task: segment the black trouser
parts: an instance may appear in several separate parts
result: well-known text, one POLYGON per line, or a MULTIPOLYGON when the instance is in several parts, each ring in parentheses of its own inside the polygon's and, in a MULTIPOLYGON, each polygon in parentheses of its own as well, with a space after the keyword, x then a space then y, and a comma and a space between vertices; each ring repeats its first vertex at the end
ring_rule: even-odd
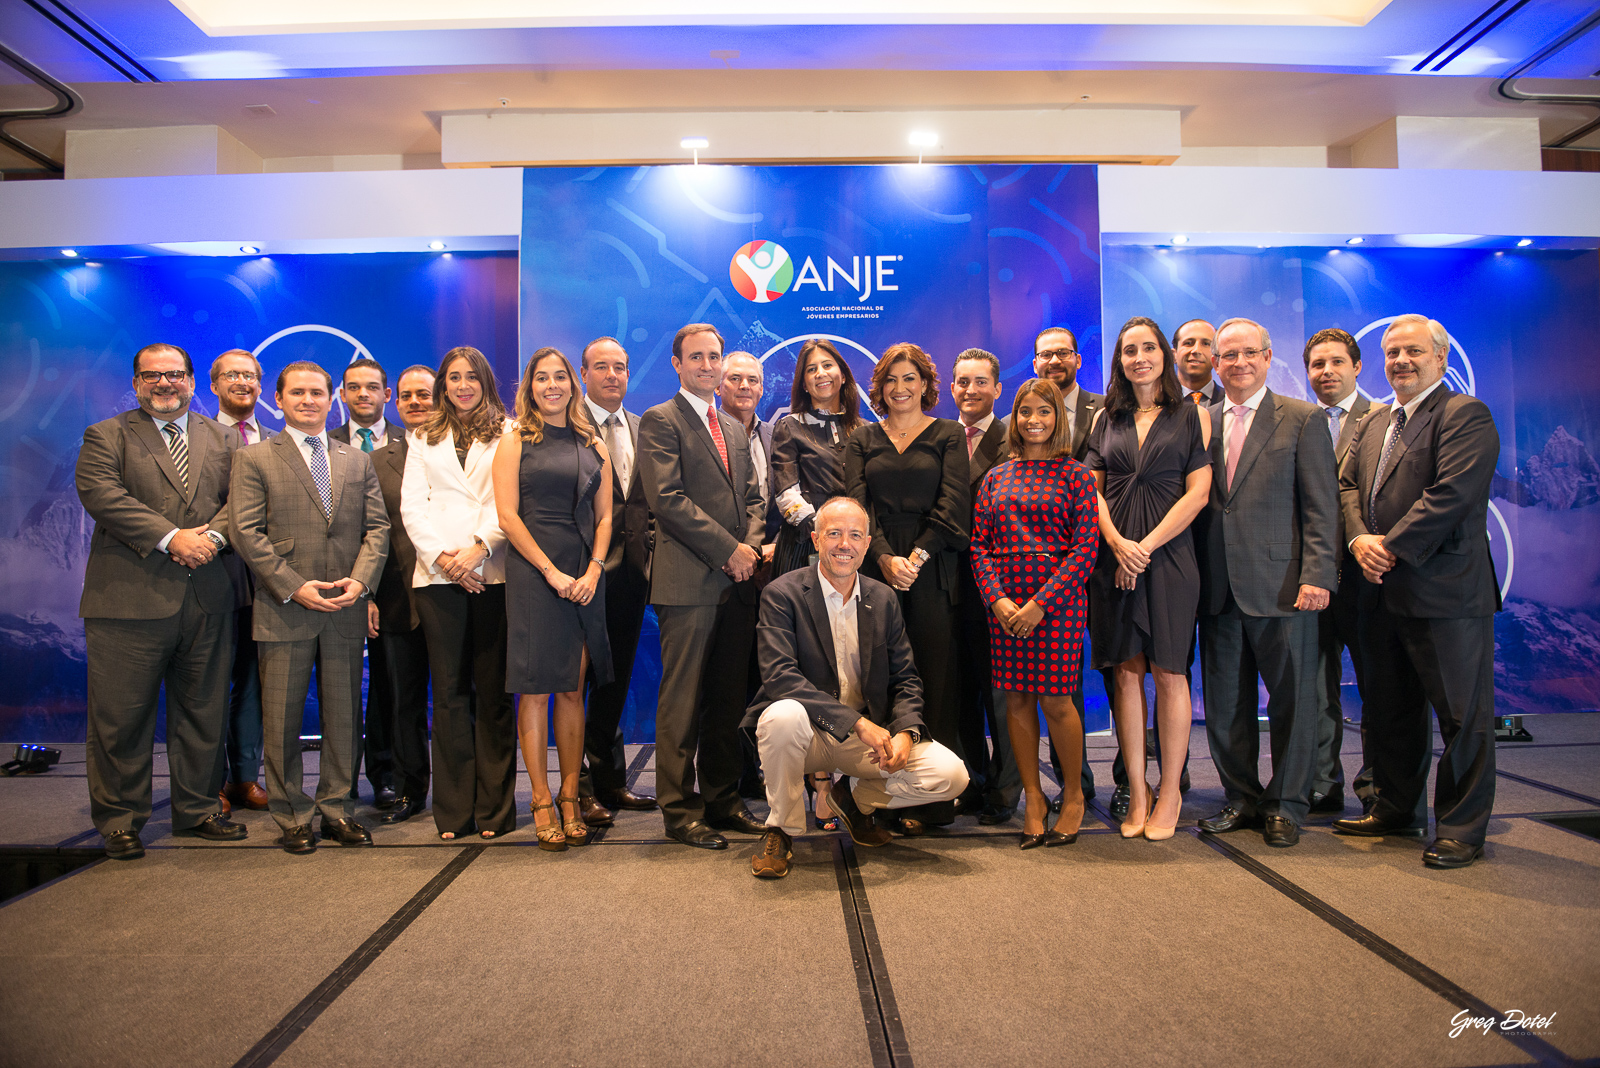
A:
POLYGON ((584 750, 585 760, 579 783, 580 794, 591 797, 597 792, 604 794, 625 789, 627 765, 620 724, 626 705, 644 615, 648 605, 649 581, 644 574, 625 562, 606 574, 605 591, 606 626, 614 678, 610 683, 595 685, 592 664, 588 676, 589 687, 584 750))
POLYGON ((1015 809, 1021 793, 1021 780, 1006 724, 1005 693, 993 687, 988 622, 990 614, 972 578, 966 556, 962 556, 963 598, 960 607, 960 640, 956 648, 960 672, 958 720, 962 752, 969 775, 968 795, 979 797, 984 805, 1015 809))
POLYGON ((1316 718, 1319 710, 1317 684, 1317 621, 1314 613, 1267 617, 1245 615, 1230 598, 1227 610, 1217 615, 1201 615, 1202 670, 1205 677, 1206 725, 1211 754, 1228 799, 1248 814, 1279 815, 1301 825, 1307 816, 1316 748, 1316 718), (1259 781, 1258 679, 1266 685, 1273 775, 1264 788, 1259 781))
POLYGON ((435 584, 413 590, 425 637, 434 697, 432 746, 433 816, 440 833, 465 834, 475 829, 505 834, 515 829, 514 782, 517 732, 514 700, 506 691, 507 631, 504 584, 495 583, 474 594, 455 584, 435 584))
POLYGON ((375 792, 384 785, 392 786, 404 798, 420 801, 426 798, 429 778, 428 730, 428 691, 429 675, 426 642, 422 626, 407 630, 380 629, 379 637, 368 639, 368 689, 364 753, 367 777, 375 792))
POLYGON ((707 821, 720 820, 745 807, 737 785, 745 770, 746 749, 739 726, 756 685, 752 669, 759 596, 753 579, 733 585, 728 601, 720 606, 711 642, 703 693, 705 712, 699 748, 699 781, 707 821))
POLYGON ((234 655, 230 684, 225 741, 224 778, 226 782, 256 783, 260 775, 263 747, 263 727, 257 645, 253 636, 252 606, 246 605, 235 612, 234 655))
MULTIPOLYGON (((1334 592, 1329 608, 1320 613, 1318 621, 1320 715, 1318 721, 1317 744, 1318 750, 1313 782, 1313 793, 1328 794, 1343 788, 1342 746, 1344 724, 1341 689, 1343 649, 1350 649, 1358 691, 1365 703, 1365 664, 1359 649, 1359 609, 1360 587, 1367 585, 1355 560, 1347 556, 1340 568, 1339 588, 1334 592)), ((1364 717, 1361 728, 1363 765, 1352 784, 1354 794, 1364 801, 1372 796, 1372 772, 1366 746, 1364 717)))
POLYGON ((1457 619, 1423 619, 1395 616, 1383 606, 1380 586, 1368 586, 1361 594, 1361 647, 1368 686, 1362 715, 1373 766, 1375 803, 1371 814, 1387 822, 1425 828, 1427 812, 1426 785, 1432 754, 1432 735, 1427 706, 1434 708, 1444 745, 1437 772, 1434 801, 1436 836, 1480 846, 1484 841, 1495 795, 1494 685, 1494 632, 1492 616, 1457 619))

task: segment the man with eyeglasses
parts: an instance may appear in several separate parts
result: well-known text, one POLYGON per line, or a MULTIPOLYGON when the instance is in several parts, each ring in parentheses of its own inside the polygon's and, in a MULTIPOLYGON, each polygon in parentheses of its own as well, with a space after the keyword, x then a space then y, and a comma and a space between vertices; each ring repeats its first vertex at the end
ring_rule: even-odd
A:
MULTIPOLYGON (((267 810, 267 793, 258 781, 262 758, 262 727, 257 650, 252 625, 254 577, 236 552, 223 555, 223 563, 233 583, 240 606, 236 611, 234 656, 228 704, 221 791, 227 815, 227 804, 254 810, 267 810)), ((267 435, 259 421, 257 408, 261 387, 261 366, 253 354, 245 349, 231 349, 219 355, 210 368, 210 387, 218 402, 217 423, 234 431, 240 448, 260 441, 267 435)))
POLYGON ((1392 320, 1381 339, 1386 374, 1396 396, 1388 410, 1363 420, 1340 475, 1340 493, 1348 547, 1370 584, 1359 602, 1360 643, 1366 671, 1363 718, 1374 773, 1375 801, 1367 816, 1334 822, 1335 833, 1364 837, 1423 837, 1427 832, 1427 786, 1433 746, 1427 709, 1434 708, 1442 741, 1434 791, 1435 839, 1423 853, 1424 865, 1435 868, 1463 868, 1481 857, 1496 788, 1494 723, 1494 614, 1501 609, 1500 587, 1490 552, 1486 516, 1501 443, 1491 412, 1482 401, 1443 385, 1451 341, 1443 325, 1420 314, 1403 314, 1392 320))
POLYGON ((1227 396, 1208 409, 1213 476, 1210 500, 1195 523, 1201 578, 1199 622, 1207 736, 1228 804, 1198 824, 1203 832, 1218 834, 1261 828, 1266 846, 1284 848, 1295 845, 1308 812, 1315 765, 1318 715, 1318 617, 1336 587, 1337 481, 1326 415, 1314 404, 1276 394, 1266 385, 1273 352, 1266 327, 1245 318, 1225 320, 1217 334, 1216 366, 1227 396), (1263 787, 1259 776, 1258 677, 1266 687, 1272 763, 1272 779, 1263 787))
POLYGON ((1205 319, 1192 319, 1180 325, 1171 338, 1176 372, 1188 399, 1203 409, 1221 401, 1224 395, 1223 387, 1213 380, 1216 329, 1205 319))
POLYGON ((84 509, 95 520, 80 607, 87 639, 87 774, 93 820, 110 859, 135 859, 145 854, 140 832, 152 814, 154 734, 160 690, 166 685, 167 748, 173 835, 230 841, 246 837, 246 827, 228 821, 220 811, 216 779, 221 754, 234 636, 235 589, 219 558, 229 545, 229 478, 238 435, 190 408, 194 387, 192 361, 180 347, 159 343, 142 347, 134 356, 133 386, 139 406, 86 429, 76 468, 76 485, 84 509))
MULTIPOLYGON (((1060 389, 1063 397, 1063 409, 1068 419, 1070 429, 1069 440, 1072 456, 1081 462, 1086 454, 1088 435, 1095 413, 1103 404, 1103 396, 1081 389, 1076 379, 1082 360, 1074 334, 1069 328, 1057 326, 1044 329, 1035 337, 1033 369, 1036 376, 1049 379, 1060 389)), ((1009 427, 1009 417, 1004 422, 1009 427)))

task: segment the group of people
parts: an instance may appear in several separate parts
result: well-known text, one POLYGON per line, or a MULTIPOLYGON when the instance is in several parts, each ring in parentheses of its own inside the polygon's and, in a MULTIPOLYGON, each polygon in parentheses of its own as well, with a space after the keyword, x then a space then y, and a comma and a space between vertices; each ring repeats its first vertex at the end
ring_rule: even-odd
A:
POLYGON ((289 364, 275 386, 286 429, 269 437, 255 420, 261 367, 242 349, 223 354, 210 370, 219 419, 191 410, 193 366, 180 348, 151 344, 134 356, 136 408, 87 429, 78 467, 78 492, 96 524, 82 608, 89 644, 89 779, 93 815, 111 857, 137 857, 151 808, 151 744, 158 689, 166 683, 174 833, 222 841, 246 836, 228 804, 268 809, 289 853, 314 851, 318 836, 354 846, 372 838, 354 816, 354 775, 362 760, 384 823, 431 814, 442 839, 514 831, 515 746, 520 743, 532 786, 531 829, 545 851, 581 846, 621 808, 660 808, 668 837, 695 848, 727 849, 726 831, 760 836, 752 873, 781 878, 809 821, 872 847, 973 813, 986 825, 1009 822, 1022 801, 1022 849, 1075 842, 1095 784, 1083 748, 1083 633, 1110 695, 1119 747, 1112 807, 1124 838, 1170 839, 1187 785, 1190 677, 1198 643, 1208 739, 1228 803, 1199 826, 1210 834, 1257 828, 1270 846, 1293 846, 1309 813, 1343 814, 1341 658, 1350 649, 1363 702, 1362 816, 1334 821, 1339 834, 1426 835, 1431 706, 1444 737, 1427 865, 1459 868, 1480 857, 1493 796, 1493 613, 1500 607, 1485 519, 1499 439, 1486 406, 1443 385, 1449 335, 1425 316, 1399 315, 1381 338, 1394 405, 1371 404, 1358 388, 1360 344, 1338 328, 1316 333, 1302 353, 1315 404, 1272 392, 1268 330, 1248 319, 1184 322, 1169 339, 1153 320, 1132 318, 1117 335, 1104 397, 1080 387, 1076 335, 1058 326, 1036 336, 1032 371, 1001 418, 1001 361, 981 348, 960 352, 948 377, 959 420, 933 418, 941 377, 928 353, 906 342, 885 350, 864 391, 829 340, 803 344, 786 412, 762 422, 762 364, 703 323, 685 325, 671 342, 679 392, 640 415, 626 409, 629 357, 616 338, 596 338, 574 364, 552 347, 531 354, 507 414, 490 363, 474 348, 451 349, 436 370, 410 366, 397 379, 400 427, 384 421, 391 390, 380 364, 356 359, 337 388, 351 419, 328 430, 334 379, 314 363, 289 364), (647 604, 659 619, 662 671, 656 718, 656 799, 630 790, 619 725, 647 604), (322 725, 321 771, 314 800, 303 791, 299 728, 314 665, 322 725), (1037 758, 1042 712, 1062 788, 1053 825, 1037 758), (1267 692, 1272 775, 1259 781, 1258 682, 1267 692), (1147 675, 1153 680, 1158 785, 1146 783, 1147 675), (743 800, 759 774, 770 812, 758 819, 743 800), (548 734, 554 733, 560 787, 549 790, 548 734), (359 703, 363 641, 371 678, 364 717, 359 703))

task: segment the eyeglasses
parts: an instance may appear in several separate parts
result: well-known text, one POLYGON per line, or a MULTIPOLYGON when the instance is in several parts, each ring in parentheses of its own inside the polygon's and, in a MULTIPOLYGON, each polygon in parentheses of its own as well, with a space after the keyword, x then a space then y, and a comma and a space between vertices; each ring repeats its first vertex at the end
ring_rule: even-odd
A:
POLYGON ((159 383, 164 379, 169 383, 175 384, 189 377, 190 372, 185 370, 176 370, 167 372, 149 371, 138 371, 138 378, 145 384, 152 385, 159 383))
POLYGON ((221 380, 231 383, 241 382, 250 383, 258 382, 261 377, 259 373, 251 371, 229 371, 220 373, 217 377, 221 380))
POLYGON ((1078 355, 1077 350, 1070 348, 1054 349, 1036 353, 1036 360, 1047 363, 1057 361, 1064 361, 1078 355))
POLYGON ((1265 350, 1257 348, 1248 348, 1218 354, 1217 359, 1222 362, 1234 362, 1240 359, 1253 360, 1261 355, 1265 350))

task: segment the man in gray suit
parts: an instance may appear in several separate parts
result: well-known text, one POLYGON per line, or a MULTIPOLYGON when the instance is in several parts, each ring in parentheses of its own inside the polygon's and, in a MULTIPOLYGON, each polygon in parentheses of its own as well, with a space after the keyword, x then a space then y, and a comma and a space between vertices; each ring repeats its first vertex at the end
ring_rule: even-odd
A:
POLYGON ((76 467, 76 485, 84 509, 95 520, 80 607, 87 639, 87 772, 92 818, 112 859, 135 859, 145 854, 139 833, 152 814, 153 741, 159 692, 166 683, 167 737, 173 834, 216 840, 244 839, 247 829, 222 817, 217 796, 233 647, 235 589, 218 555, 229 545, 229 474, 239 437, 190 408, 194 386, 191 357, 176 345, 152 344, 134 354, 133 387, 140 407, 87 427, 76 467))
POLYGON ((650 810, 656 807, 655 797, 633 792, 627 784, 627 765, 620 724, 626 703, 649 594, 652 536, 649 511, 637 457, 640 418, 623 407, 629 384, 629 356, 616 339, 605 335, 584 346, 578 375, 583 379, 588 412, 611 456, 613 477, 612 535, 605 564, 605 610, 614 677, 611 683, 590 686, 585 731, 585 765, 579 781, 581 815, 590 826, 606 826, 615 822, 611 809, 650 810))
POLYGON ((1479 399, 1452 391, 1442 383, 1451 341, 1441 323, 1410 313, 1392 320, 1382 339, 1386 375, 1396 394, 1391 407, 1363 421, 1341 472, 1340 491, 1349 548, 1370 584, 1360 596, 1360 640, 1367 681, 1363 719, 1374 775, 1375 802, 1366 817, 1334 821, 1335 833, 1367 837, 1426 835, 1426 787, 1432 753, 1427 707, 1434 709, 1443 743, 1434 790, 1436 838, 1422 854, 1425 865, 1437 868, 1463 868, 1481 856, 1495 796, 1494 683, 1494 615, 1502 606, 1486 529, 1489 497, 1501 443, 1489 408, 1479 399))
MULTIPOLYGON (((1340 514, 1335 549, 1338 571, 1337 584, 1329 608, 1318 616, 1321 713, 1318 722, 1318 752, 1313 781, 1310 810, 1312 814, 1342 814, 1345 802, 1342 759, 1343 713, 1341 690, 1343 651, 1350 650, 1358 692, 1364 694, 1364 665, 1359 651, 1357 610, 1360 588, 1364 583, 1360 569, 1346 549, 1343 518, 1340 514)), ((1334 443, 1336 469, 1344 463, 1359 424, 1372 413, 1384 411, 1385 405, 1374 405, 1356 386, 1362 365, 1359 345, 1354 337, 1338 327, 1319 331, 1308 340, 1303 355, 1307 375, 1320 407, 1327 414, 1329 434, 1334 443)), ((1372 796, 1370 763, 1365 760, 1353 783, 1353 793, 1365 805, 1372 796)))
POLYGON ((638 458, 656 531, 650 597, 660 621, 662 672, 657 711, 656 752, 658 794, 668 836, 696 848, 721 849, 728 847, 715 825, 754 834, 764 829, 749 816, 736 790, 741 767, 737 717, 730 723, 710 716, 703 700, 713 635, 734 584, 750 578, 759 564, 765 524, 764 506, 744 427, 714 406, 722 374, 722 337, 712 325, 703 323, 684 326, 674 337, 672 362, 682 387, 674 397, 646 411, 640 421, 638 458))
POLYGON ((1196 524, 1201 575, 1199 618, 1207 735, 1229 804, 1199 824, 1209 834, 1263 826, 1267 846, 1293 847, 1307 814, 1316 750, 1318 699, 1317 612, 1327 607, 1336 582, 1337 481, 1325 414, 1310 403, 1274 394, 1266 385, 1273 350, 1265 327, 1238 317, 1224 322, 1218 331, 1216 363, 1227 395, 1223 403, 1210 407, 1213 486, 1209 503, 1196 524), (1258 778, 1258 676, 1267 686, 1273 775, 1264 789, 1258 778))
POLYGON ((278 842, 287 852, 305 855, 317 847, 310 817, 320 810, 322 834, 346 845, 371 845, 370 833, 356 821, 349 793, 359 732, 358 716, 367 610, 363 598, 377 585, 387 554, 390 524, 378 478, 369 456, 350 444, 329 441, 325 423, 332 401, 333 377, 316 364, 302 361, 289 364, 277 377, 277 406, 284 412, 285 430, 269 441, 240 450, 234 468, 230 507, 237 548, 258 579, 254 628, 259 647, 269 810, 283 832, 278 842), (316 804, 304 793, 299 733, 312 667, 316 667, 322 738, 316 804))

